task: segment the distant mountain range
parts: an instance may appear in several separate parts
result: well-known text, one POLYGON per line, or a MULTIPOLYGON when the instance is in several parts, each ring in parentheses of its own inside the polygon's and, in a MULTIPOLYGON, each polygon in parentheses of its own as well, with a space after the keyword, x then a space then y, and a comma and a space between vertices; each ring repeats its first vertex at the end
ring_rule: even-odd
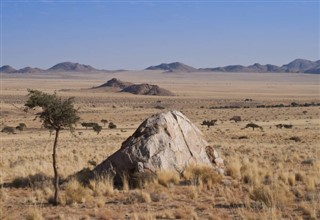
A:
POLYGON ((253 64, 248 66, 236 65, 230 65, 222 67, 206 68, 202 68, 198 69, 179 62, 171 63, 167 64, 163 63, 159 65, 146 68, 146 70, 160 70, 168 72, 195 72, 199 71, 206 72, 242 72, 265 73, 272 72, 277 73, 281 72, 296 73, 311 73, 320 74, 320 60, 316 61, 312 61, 303 59, 297 59, 289 63, 281 66, 278 66, 270 64, 262 65, 258 63, 253 64))
POLYGON ((80 63, 67 62, 63 62, 55 65, 48 69, 43 69, 37 68, 27 67, 20 69, 17 70, 12 67, 8 65, 5 65, 0 68, 0 71, 4 73, 29 73, 48 72, 88 72, 101 71, 105 71, 96 69, 89 65, 79 64, 80 63))
MULTIPOLYGON (((159 65, 147 67, 145 70, 158 70, 168 72, 241 72, 264 73, 277 73, 281 72, 296 73, 305 73, 320 74, 320 60, 314 61, 307 60, 303 59, 297 59, 289 63, 279 66, 274 65, 270 64, 262 65, 258 63, 253 64, 248 66, 236 65, 230 65, 222 67, 204 68, 200 68, 198 69, 187 65, 180 62, 167 63, 163 63, 159 65)), ((92 72, 103 71, 105 72, 109 70, 100 70, 88 65, 70 62, 63 62, 57 64, 46 70, 38 68, 26 67, 18 70, 8 65, 5 65, 0 68, 0 72, 5 73, 29 73, 52 72, 92 72)), ((115 70, 118 71, 125 71, 123 70, 115 70)))

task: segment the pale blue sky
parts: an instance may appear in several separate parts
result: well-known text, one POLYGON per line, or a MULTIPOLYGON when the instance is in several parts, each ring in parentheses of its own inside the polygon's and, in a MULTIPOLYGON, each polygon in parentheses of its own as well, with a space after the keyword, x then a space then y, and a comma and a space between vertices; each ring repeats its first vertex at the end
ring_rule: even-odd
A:
POLYGON ((1 65, 7 64, 19 69, 26 66, 48 68, 59 62, 69 61, 92 65, 97 68, 110 69, 141 69, 164 62, 170 62, 179 61, 195 67, 213 67, 231 64, 240 64, 247 65, 257 62, 263 64, 270 63, 280 65, 297 58, 303 58, 313 60, 319 59, 320 44, 319 39, 319 1, 188 1, 54 1, 17 1, 1 0, 2 46, 1 50, 2 54, 1 65))

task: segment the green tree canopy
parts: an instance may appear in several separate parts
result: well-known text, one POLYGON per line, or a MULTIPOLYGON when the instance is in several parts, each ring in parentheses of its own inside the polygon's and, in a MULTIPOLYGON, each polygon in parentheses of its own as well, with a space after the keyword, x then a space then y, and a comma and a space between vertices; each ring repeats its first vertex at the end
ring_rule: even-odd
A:
POLYGON ((39 117, 43 124, 45 128, 59 130, 62 128, 67 128, 72 129, 74 125, 78 122, 79 118, 77 109, 75 109, 73 104, 74 100, 74 97, 68 98, 63 100, 62 98, 57 96, 56 93, 52 94, 48 94, 37 90, 28 90, 29 92, 28 96, 29 98, 25 104, 28 108, 41 107, 43 110, 39 117))

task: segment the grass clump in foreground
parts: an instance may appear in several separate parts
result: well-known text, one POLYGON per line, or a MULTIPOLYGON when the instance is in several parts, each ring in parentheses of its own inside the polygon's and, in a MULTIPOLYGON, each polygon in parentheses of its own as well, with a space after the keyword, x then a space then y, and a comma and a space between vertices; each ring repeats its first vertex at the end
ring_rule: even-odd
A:
POLYGON ((185 180, 190 182, 193 185, 203 186, 207 188, 208 189, 212 189, 214 185, 221 182, 222 178, 222 176, 217 173, 212 167, 204 165, 197 166, 193 165, 189 165, 184 171, 182 175, 185 180))

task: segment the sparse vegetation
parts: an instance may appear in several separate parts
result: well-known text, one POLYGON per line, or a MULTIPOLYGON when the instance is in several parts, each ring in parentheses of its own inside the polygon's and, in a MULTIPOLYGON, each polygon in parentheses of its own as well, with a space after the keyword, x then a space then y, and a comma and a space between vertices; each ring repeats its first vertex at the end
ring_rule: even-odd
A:
POLYGON ((101 132, 102 128, 102 126, 101 126, 97 124, 98 125, 93 126, 93 130, 98 134, 101 132))
POLYGON ((105 126, 108 122, 108 120, 104 119, 103 120, 102 118, 101 123, 103 123, 104 128, 105 126))
POLYGON ((98 124, 94 122, 84 122, 80 124, 87 129, 88 128, 92 128, 96 126, 98 126, 98 124))
POLYGON ((206 125, 209 129, 212 125, 213 127, 217 121, 218 120, 204 120, 201 125, 206 125))
POLYGON ((114 129, 118 127, 112 122, 110 122, 108 126, 109 129, 114 129))
POLYGON ((258 129, 262 130, 264 129, 260 126, 254 123, 250 123, 246 125, 245 128, 252 128, 254 130, 256 128, 260 128, 258 129))
POLYGON ((15 128, 20 131, 20 132, 26 129, 27 127, 25 123, 19 123, 19 125, 15 128))
POLYGON ((1 130, 1 132, 11 134, 9 133, 14 134, 15 132, 15 131, 14 127, 6 126, 1 130))
MULTIPOLYGON (((193 219, 320 219, 319 205, 320 167, 318 146, 319 132, 319 115, 318 98, 311 94, 312 86, 300 93, 280 96, 270 92, 270 97, 253 93, 237 94, 231 98, 222 93, 212 99, 212 91, 223 88, 206 80, 208 92, 201 90, 201 97, 197 94, 189 98, 188 94, 195 94, 191 89, 202 86, 181 90, 179 84, 175 90, 177 96, 168 98, 164 97, 161 103, 156 101, 158 97, 133 97, 122 93, 96 92, 93 96, 71 89, 65 92, 61 91, 62 96, 75 95, 82 122, 98 122, 102 125, 101 119, 108 118, 107 129, 110 121, 115 121, 119 129, 109 130, 102 135, 98 135, 89 127, 75 126, 75 136, 64 130, 60 130, 57 159, 59 163, 60 187, 60 207, 48 206, 46 201, 53 202, 54 194, 52 164, 52 144, 54 137, 49 137, 48 133, 33 116, 42 109, 36 107, 25 112, 8 104, 13 102, 17 106, 22 106, 25 101, 25 91, 15 90, 17 82, 4 83, 3 100, 1 111, 1 130, 6 126, 12 126, 16 135, 8 135, 2 132, 0 171, 1 180, 0 195, 0 218, 24 219, 28 216, 34 220, 36 215, 43 219, 76 219, 80 218, 105 219, 193 219), (209 146, 217 150, 225 161, 225 175, 217 175, 217 170, 197 168, 188 168, 183 172, 148 172, 136 174, 136 186, 124 178, 124 187, 115 187, 112 178, 94 179, 89 171, 118 149, 121 144, 137 127, 144 119, 160 111, 153 107, 159 104, 169 109, 182 109, 192 122, 197 122, 209 146), (204 119, 217 118, 219 124, 212 129, 201 128, 200 124, 204 119), (242 129, 248 122, 253 122, 263 127, 264 132, 242 129), (243 120, 237 123, 230 123, 229 119, 240 114, 243 120), (15 128, 21 121, 29 127, 21 132, 15 128), (290 128, 275 129, 278 124, 294 125, 290 128), (77 180, 69 177, 83 169, 77 180), (254 102, 243 100, 247 97, 253 98, 254 102), (292 137, 298 137, 300 141, 296 142, 292 137), (209 109, 209 106, 223 107, 209 109), (257 108, 260 103, 265 107, 257 108)), ((65 88, 68 82, 61 85, 59 80, 53 83, 40 80, 44 88, 48 87, 48 91, 53 91, 56 87, 65 88)), ((20 84, 30 88, 29 82, 21 80, 20 84)), ((281 83, 281 88, 275 83, 275 91, 284 91, 281 83)), ((75 83, 72 88, 82 88, 75 83)), ((243 91, 240 85, 236 90, 243 91)), ((214 152, 210 160, 214 161, 214 152)), ((294 84, 289 88, 297 88, 294 84)))

